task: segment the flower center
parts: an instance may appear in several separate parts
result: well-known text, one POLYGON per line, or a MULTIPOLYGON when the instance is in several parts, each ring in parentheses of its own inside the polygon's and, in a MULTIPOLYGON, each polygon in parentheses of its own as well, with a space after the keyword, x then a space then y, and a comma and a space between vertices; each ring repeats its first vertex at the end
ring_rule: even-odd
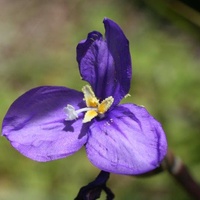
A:
POLYGON ((86 105, 87 107, 76 110, 75 109, 72 105, 68 104, 67 107, 64 108, 65 114, 66 112, 67 118, 64 120, 68 121, 73 120, 78 118, 79 113, 86 112, 83 121, 83 123, 89 122, 94 118, 97 116, 102 117, 100 118, 104 117, 104 113, 110 108, 114 100, 115 99, 111 96, 105 99, 100 103, 99 104, 99 100, 96 97, 91 87, 92 86, 87 85, 82 88, 82 89, 84 96, 84 100, 86 103, 86 105))

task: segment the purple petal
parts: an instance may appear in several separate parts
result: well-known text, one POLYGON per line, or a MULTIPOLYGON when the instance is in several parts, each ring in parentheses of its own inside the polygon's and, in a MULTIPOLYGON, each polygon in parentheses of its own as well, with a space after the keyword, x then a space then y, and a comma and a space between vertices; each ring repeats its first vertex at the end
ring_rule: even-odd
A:
POLYGON ((68 104, 70 104, 77 108, 81 107, 83 103, 83 97, 82 93, 74 90, 63 87, 44 86, 42 87, 35 88, 25 93, 14 102, 9 109, 3 121, 2 132, 5 137, 11 142, 12 146, 24 155, 34 160, 44 162, 65 157, 72 154, 80 149, 85 144, 87 137, 86 133, 87 131, 87 125, 82 126, 82 117, 74 121, 65 121, 66 116, 63 109, 68 104))
POLYGON ((105 31, 105 41, 102 37, 101 33, 94 31, 88 34, 88 38, 78 44, 77 49, 77 60, 79 65, 80 73, 83 79, 90 83, 97 97, 102 100, 109 96, 114 96, 114 102, 113 106, 119 103, 122 98, 129 92, 132 73, 131 70, 131 59, 129 49, 129 43, 120 27, 114 22, 108 19, 104 19, 105 31))
POLYGON ((166 139, 165 134, 159 122, 158 122, 147 112, 145 108, 132 104, 124 104, 115 108, 109 113, 107 117, 92 124, 89 131, 88 140, 86 147, 88 157, 93 164, 102 170, 114 173, 121 174, 130 174, 135 175, 147 172, 152 170, 159 166, 160 163, 163 159, 166 154, 167 150, 167 143, 166 139))

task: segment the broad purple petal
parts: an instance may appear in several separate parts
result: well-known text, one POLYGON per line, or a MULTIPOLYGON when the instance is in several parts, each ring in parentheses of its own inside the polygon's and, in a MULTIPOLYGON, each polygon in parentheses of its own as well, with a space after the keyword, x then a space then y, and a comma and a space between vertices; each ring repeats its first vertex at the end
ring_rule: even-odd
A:
POLYGON ((119 103, 122 98, 129 92, 132 73, 131 70, 131 59, 129 49, 129 43, 122 30, 116 23, 109 19, 104 19, 105 33, 105 41, 103 38, 101 33, 94 31, 88 34, 88 38, 78 44, 77 49, 77 59, 79 66, 80 73, 83 79, 90 83, 97 97, 102 100, 109 96, 114 96, 114 102, 113 106, 119 103))
POLYGON ((83 97, 82 93, 74 90, 63 87, 46 86, 35 88, 25 93, 14 102, 9 109, 3 121, 2 132, 5 137, 11 142, 12 146, 24 155, 34 160, 44 162, 65 157, 72 154, 80 149, 85 144, 87 137, 86 133, 87 131, 87 125, 82 126, 82 117, 74 121, 65 121, 66 116, 63 109, 68 104, 70 104, 77 108, 81 107, 83 103, 83 97))
POLYGON ((159 122, 158 122, 147 112, 145 108, 132 104, 125 104, 116 107, 111 111, 105 119, 97 121, 90 126, 89 134, 89 138, 86 147, 88 157, 93 164, 102 170, 114 173, 121 174, 130 174, 135 175, 144 173, 152 170, 159 166, 160 163, 163 159, 166 154, 167 150, 167 143, 166 139, 165 134, 159 122))

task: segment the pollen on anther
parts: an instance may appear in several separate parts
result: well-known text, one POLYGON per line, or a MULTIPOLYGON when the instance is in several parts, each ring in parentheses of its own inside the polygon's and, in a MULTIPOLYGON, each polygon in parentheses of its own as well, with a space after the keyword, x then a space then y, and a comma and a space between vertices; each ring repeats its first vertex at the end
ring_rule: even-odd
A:
POLYGON ((99 101, 96 97, 91 87, 92 86, 87 85, 83 87, 82 90, 84 94, 84 99, 86 103, 87 107, 97 107, 99 103, 99 101))
POLYGON ((107 98, 100 103, 98 107, 98 111, 100 114, 104 114, 111 106, 114 100, 115 99, 111 96, 107 98))
POLYGON ((89 122, 99 114, 94 110, 90 110, 86 112, 83 120, 83 123, 89 122))

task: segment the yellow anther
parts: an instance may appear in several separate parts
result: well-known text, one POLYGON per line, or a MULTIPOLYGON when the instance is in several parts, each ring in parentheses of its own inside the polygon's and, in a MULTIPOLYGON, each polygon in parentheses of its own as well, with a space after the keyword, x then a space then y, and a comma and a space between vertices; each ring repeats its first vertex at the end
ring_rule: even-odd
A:
POLYGON ((84 94, 84 99, 86 102, 87 107, 97 107, 99 103, 99 101, 96 97, 92 89, 89 85, 87 85, 83 87, 82 90, 84 94))
POLYGON ((83 123, 89 122, 98 115, 97 111, 93 110, 90 110, 86 112, 83 120, 83 123))
POLYGON ((75 109, 72 105, 66 105, 68 106, 64 108, 65 113, 66 111, 67 118, 66 116, 66 121, 74 120, 78 118, 79 113, 86 112, 83 121, 83 123, 89 122, 98 115, 100 118, 104 117, 104 113, 110 108, 114 100, 115 99, 111 96, 105 99, 100 103, 99 104, 99 100, 96 97, 91 87, 92 86, 87 85, 83 87, 82 90, 84 94, 84 98, 87 107, 76 110, 75 109))
POLYGON ((98 106, 98 113, 100 114, 104 114, 111 106, 114 100, 115 99, 111 96, 107 98, 101 102, 98 106))

